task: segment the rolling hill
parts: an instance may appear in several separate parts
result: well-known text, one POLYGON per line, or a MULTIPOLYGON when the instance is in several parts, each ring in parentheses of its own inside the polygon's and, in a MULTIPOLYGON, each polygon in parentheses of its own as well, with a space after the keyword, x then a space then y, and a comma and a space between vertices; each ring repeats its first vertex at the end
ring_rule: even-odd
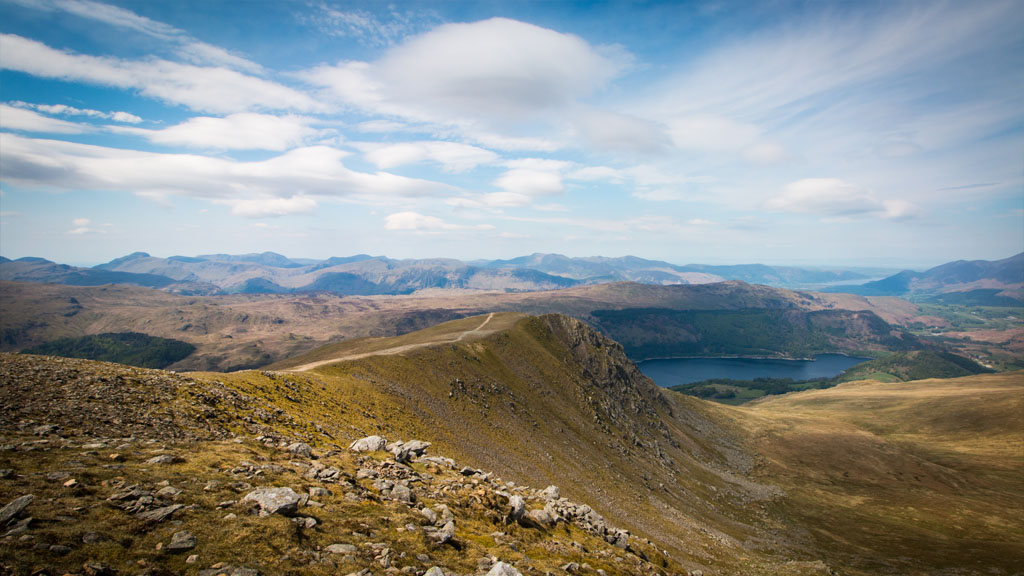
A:
POLYGON ((887 301, 880 306, 863 297, 798 292, 733 282, 711 284, 660 286, 632 283, 604 284, 538 292, 509 293, 487 292, 422 292, 414 295, 341 297, 327 293, 297 294, 239 294, 224 296, 186 296, 142 288, 122 286, 80 287, 0 282, 0 350, 17 351, 57 339, 125 331, 184 341, 196 346, 196 352, 170 369, 229 370, 258 367, 329 344, 354 338, 395 336, 456 318, 488 312, 561 313, 581 318, 627 344, 628 353, 639 359, 656 343, 658 355, 701 355, 705 349, 728 344, 734 352, 745 346, 742 332, 769 318, 780 328, 779 335, 757 343, 757 355, 800 356, 808 350, 848 352, 913 348, 916 340, 886 323, 907 314, 887 301), (826 334, 812 334, 814 326, 832 331, 826 334))
POLYGON ((4 444, 32 446, 31 451, 0 450, 0 467, 15 471, 0 482, 4 502, 27 493, 39 493, 25 514, 34 518, 22 531, 56 549, 17 542, 4 559, 27 571, 47 560, 64 571, 98 559, 121 571, 140 564, 185 571, 184 555, 158 551, 187 530, 202 567, 218 562, 272 573, 301 569, 311 573, 410 566, 413 572, 436 566, 459 574, 484 573, 495 560, 512 563, 520 573, 603 570, 608 574, 851 574, 905 573, 950 574, 1014 573, 1024 558, 1018 543, 1022 525, 1019 418, 1024 391, 1021 373, 895 384, 862 382, 774 399, 745 409, 715 405, 659 388, 641 374, 619 345, 570 317, 498 315, 461 319, 395 339, 348 343, 349 349, 325 351, 350 358, 297 371, 304 359, 282 363, 273 371, 177 375, 85 361, 0 355, 6 394, 0 424, 4 444), (252 514, 242 496, 261 486, 326 489, 288 518, 252 514), (366 456, 348 452, 350 441, 369 435, 430 441, 429 453, 455 461, 412 458, 407 472, 384 453, 366 456), (522 496, 528 510, 547 506, 539 488, 553 484, 566 502, 563 522, 536 524, 510 522, 513 494, 522 496), (439 509, 442 502, 453 515, 454 544, 439 544, 421 506, 439 509), (571 520, 584 503, 601 517, 601 529, 571 520), (140 520, 177 505, 174 525, 140 520), (82 543, 84 532, 130 536, 82 543), (331 543, 348 544, 348 557, 325 554, 331 543), (105 468, 116 445, 119 466, 105 468), (311 445, 313 458, 304 455, 297 441, 311 445), (408 492, 393 492, 403 474, 408 492))
POLYGON ((994 261, 957 261, 944 264, 922 272, 907 270, 886 278, 853 286, 834 286, 827 290, 834 292, 845 292, 869 296, 907 296, 924 300, 935 299, 939 301, 948 300, 952 303, 957 303, 957 298, 953 294, 959 295, 960 300, 968 304, 993 305, 1021 305, 1024 299, 1024 252, 1005 259, 994 261))
POLYGON ((539 254, 506 260, 464 262, 445 258, 400 260, 363 254, 347 257, 334 257, 323 260, 293 259, 271 252, 238 255, 220 254, 189 256, 154 257, 144 252, 135 252, 89 269, 57 264, 40 258, 0 259, 0 280, 78 285, 124 284, 153 287, 187 295, 249 293, 302 293, 323 291, 349 295, 394 295, 426 290, 535 291, 625 281, 658 285, 711 283, 732 280, 791 288, 818 287, 845 281, 862 281, 872 278, 861 271, 810 269, 758 265, 730 266, 677 265, 634 257, 607 258, 601 257, 571 258, 557 254, 539 254))

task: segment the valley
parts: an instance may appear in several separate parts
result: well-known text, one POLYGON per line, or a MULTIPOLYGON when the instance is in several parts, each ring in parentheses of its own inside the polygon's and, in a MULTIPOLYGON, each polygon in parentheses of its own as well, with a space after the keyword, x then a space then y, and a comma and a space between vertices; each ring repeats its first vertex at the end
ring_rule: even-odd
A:
POLYGON ((4 503, 27 492, 36 493, 22 538, 0 540, 5 559, 26 571, 42 562, 72 568, 97 556, 117 570, 134 564, 186 569, 183 557, 154 549, 178 530, 191 532, 201 567, 220 562, 269 573, 379 567, 383 548, 393 566, 475 573, 480 558, 513 563, 521 573, 563 570, 571 561, 613 574, 952 574, 1013 573, 1021 563, 1021 411, 1024 407, 1024 377, 1020 372, 902 383, 853 382, 830 389, 786 395, 739 408, 717 405, 657 387, 628 360, 622 347, 577 320, 559 315, 496 314, 467 318, 396 338, 356 341, 320 353, 343 361, 308 367, 311 356, 277 364, 274 370, 177 375, 86 361, 21 355, 0 357, 4 386, 0 467, 13 471, 0 481, 4 503), (568 501, 590 505, 609 525, 630 531, 623 549, 565 519, 551 526, 509 523, 510 494, 522 494, 531 509, 545 506, 539 488, 553 484, 568 501), (455 468, 427 457, 412 460, 403 474, 413 500, 395 500, 370 478, 359 479, 356 468, 402 471, 386 456, 351 454, 351 441, 372 435, 431 442, 428 454, 453 458, 455 468), (242 503, 218 507, 269 481, 304 492, 321 486, 330 492, 288 518, 251 516, 242 503), (140 523, 111 505, 90 499, 115 497, 119 486, 152 494, 165 484, 181 491, 169 503, 187 504, 170 526, 140 523), (419 509, 444 503, 453 514, 457 546, 435 543, 419 509), (230 512, 234 539, 259 531, 266 542, 243 552, 214 537, 207 525, 230 512), (122 526, 133 536, 97 544, 81 543, 83 532, 108 534, 122 526), (340 480, 322 481, 306 474, 309 464, 341 470, 340 480), (320 460, 310 461, 288 451, 295 442, 308 443, 320 460), (70 550, 63 557, 31 547, 39 541, 70 550), (333 542, 352 545, 340 558, 321 551, 333 542), (145 463, 163 453, 183 458, 164 467, 145 463), (249 487, 233 495, 227 485, 242 481, 249 487), (113 451, 120 453, 113 469, 102 464, 113 451), (61 487, 71 477, 81 488, 61 487), (296 529, 308 516, 317 523, 296 529), (110 393, 119 395, 114 416, 110 393), (468 477, 453 472, 468 465, 468 477))

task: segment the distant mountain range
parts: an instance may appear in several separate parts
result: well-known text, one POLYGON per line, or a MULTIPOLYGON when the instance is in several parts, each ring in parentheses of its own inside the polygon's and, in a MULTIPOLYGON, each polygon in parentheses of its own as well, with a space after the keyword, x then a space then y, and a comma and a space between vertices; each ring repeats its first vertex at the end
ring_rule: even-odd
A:
POLYGON ((825 291, 849 293, 867 296, 897 296, 955 304, 978 305, 1020 305, 1024 297, 1024 252, 1005 259, 994 261, 977 260, 973 261, 960 260, 944 264, 922 272, 906 270, 880 280, 854 285, 843 285, 830 287, 825 291))
POLYGON ((0 280, 51 283, 84 286, 111 284, 137 285, 182 294, 201 295, 243 293, 283 293, 328 292, 350 295, 384 295, 407 294, 426 289, 498 290, 512 292, 545 290, 622 281, 631 281, 655 285, 700 284, 734 280, 787 288, 818 288, 839 283, 864 282, 891 272, 877 269, 814 269, 768 266, 762 264, 719 266, 693 264, 684 266, 630 256, 615 258, 595 257, 573 258, 558 254, 535 254, 507 260, 485 260, 468 262, 452 259, 393 259, 382 256, 359 255, 321 260, 293 259, 271 252, 257 254, 154 257, 144 252, 137 252, 91 268, 74 267, 39 258, 0 259, 0 280))

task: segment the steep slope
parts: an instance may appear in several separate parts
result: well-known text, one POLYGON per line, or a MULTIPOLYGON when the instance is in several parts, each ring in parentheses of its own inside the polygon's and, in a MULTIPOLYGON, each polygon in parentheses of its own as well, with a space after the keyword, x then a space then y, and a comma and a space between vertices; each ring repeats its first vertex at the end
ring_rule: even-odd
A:
POLYGON ((356 357, 303 372, 275 371, 177 375, 78 361, 0 356, 5 395, 0 428, 12 450, 0 451, 3 467, 22 470, 0 481, 4 502, 37 487, 44 496, 34 540, 71 549, 34 548, 29 540, 5 542, 32 560, 63 552, 80 564, 86 552, 109 553, 124 565, 139 560, 184 571, 181 557, 158 552, 177 530, 191 530, 204 544, 200 562, 249 563, 270 574, 292 570, 329 571, 322 548, 333 541, 356 545, 357 557, 342 562, 343 571, 382 567, 383 555, 414 572, 426 569, 418 554, 459 574, 484 573, 475 561, 486 553, 517 562, 522 571, 558 572, 571 560, 611 574, 666 574, 698 569, 707 574, 951 574, 1013 573, 1023 557, 1017 544, 1022 528, 1019 421, 1024 383, 1020 373, 892 385, 857 383, 744 408, 718 406, 656 387, 626 358, 623 348, 579 321, 559 315, 528 317, 495 314, 493 318, 469 318, 397 339, 349 344, 384 351, 408 344, 426 344, 395 353, 356 357), (386 459, 345 453, 350 440, 371 434, 432 442, 429 452, 455 458, 455 469, 442 461, 414 461, 407 480, 414 506, 392 502, 394 488, 354 472, 396 470, 386 459), (250 489, 269 484, 300 489, 320 486, 320 471, 334 468, 340 477, 318 509, 299 512, 317 523, 248 517, 238 500, 250 489), (507 523, 513 493, 522 495, 531 510, 545 505, 541 492, 515 488, 524 484, 538 488, 554 483, 570 501, 589 504, 604 518, 597 532, 570 521, 545 529, 507 523), (105 498, 129 491, 128 507, 141 514, 172 504, 155 497, 163 480, 184 493, 183 526, 143 525, 107 507, 89 507, 91 493, 105 498), (417 503, 447 504, 457 520, 459 549, 434 545, 417 503), (122 428, 141 439, 179 438, 165 453, 186 457, 178 468, 147 464, 157 446, 109 439, 122 428), (83 523, 133 535, 100 548, 79 545, 83 523), (83 448, 89 435, 107 435, 103 446, 115 446, 125 460, 120 469, 102 468, 107 448, 83 448), (218 502, 230 500, 237 534, 213 545, 223 520, 216 520, 218 502), (67 440, 28 437, 51 417, 75 437, 67 440), (320 460, 278 450, 297 440, 311 444, 320 460), (49 472, 72 473, 85 490, 64 490, 67 477, 49 472), (210 442, 237 433, 239 444, 210 442), (238 545, 270 530, 259 545, 238 545), (454 471, 469 465, 464 481, 454 471), (629 529, 628 538, 606 526, 629 529))
MULTIPOLYGON (((6 574, 87 573, 204 574, 290 574, 385 573, 422 574, 434 566, 449 574, 481 574, 495 567, 501 575, 580 569, 581 565, 610 574, 644 576, 677 572, 679 568, 646 539, 627 535, 585 506, 560 497, 556 488, 540 490, 508 483, 492 473, 469 468, 441 456, 427 443, 408 443, 412 458, 377 451, 353 452, 295 407, 287 411, 214 381, 96 362, 0 354, 0 380, 5 394, 0 400, 0 504, 0 569, 6 574), (514 566, 504 573, 498 561, 514 566)), ((293 389, 301 382, 283 381, 293 389)))

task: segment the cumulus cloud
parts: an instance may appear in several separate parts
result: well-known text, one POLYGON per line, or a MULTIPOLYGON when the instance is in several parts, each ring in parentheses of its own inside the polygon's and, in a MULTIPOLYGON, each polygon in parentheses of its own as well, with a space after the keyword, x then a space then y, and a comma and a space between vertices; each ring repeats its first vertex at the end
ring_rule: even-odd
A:
MULTIPOLYGON (((393 47, 376 62, 342 62, 336 65, 316 67, 301 76, 308 82, 328 89, 337 99, 368 111, 402 117, 411 120, 457 126, 485 137, 509 138, 510 143, 521 145, 537 136, 503 132, 567 107, 598 90, 622 70, 629 60, 621 51, 595 48, 579 37, 504 18, 494 18, 474 23, 444 24, 393 47)), ((552 145, 541 138, 542 145, 552 145)))
POLYGON ((495 228, 490 225, 461 225, 448 223, 437 217, 426 215, 411 211, 404 211, 388 215, 385 219, 385 229, 395 231, 409 231, 423 233, 434 233, 446 231, 471 230, 487 230, 495 228))
POLYGON ((323 106, 306 94, 285 86, 223 67, 199 66, 157 59, 133 60, 85 55, 54 49, 37 41, 10 34, 1 34, 0 39, 0 51, 5 55, 0 61, 0 68, 27 73, 39 77, 137 90, 143 95, 202 111, 225 113, 253 110, 288 110, 311 111, 324 110, 323 106))
POLYGON ((782 193, 768 200, 765 206, 768 210, 806 214, 812 214, 833 218, 874 216, 889 219, 904 219, 912 217, 917 214, 917 207, 911 203, 900 199, 880 199, 872 192, 841 180, 832 178, 810 178, 793 182, 785 186, 782 193))
POLYGON ((204 149, 222 149, 283 151, 303 144, 326 132, 310 127, 311 119, 293 115, 278 116, 254 113, 239 113, 221 117, 193 117, 182 123, 159 130, 125 129, 120 131, 141 135, 154 143, 204 149))
POLYGON ((482 164, 494 163, 499 157, 494 152, 474 146, 454 142, 434 141, 415 141, 392 144, 378 144, 366 143, 357 145, 364 149, 366 159, 379 168, 388 169, 404 165, 430 161, 441 164, 445 172, 459 173, 471 170, 482 164))

